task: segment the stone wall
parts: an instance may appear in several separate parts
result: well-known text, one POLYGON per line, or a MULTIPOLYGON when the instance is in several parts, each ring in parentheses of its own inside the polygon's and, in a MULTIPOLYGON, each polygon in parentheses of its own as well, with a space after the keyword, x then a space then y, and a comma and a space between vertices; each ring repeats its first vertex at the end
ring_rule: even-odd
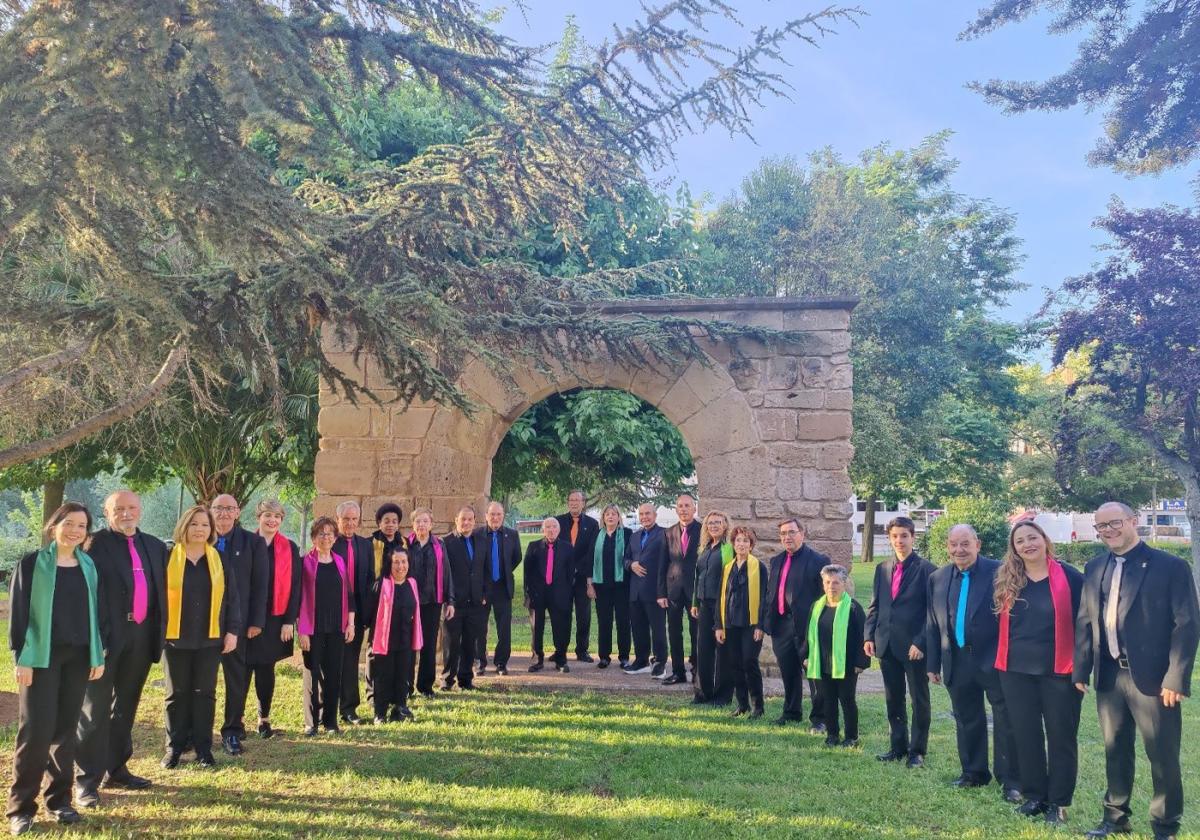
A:
POLYGON ((367 356, 356 361, 342 347, 327 346, 339 368, 381 394, 385 407, 362 401, 356 406, 322 388, 319 427, 322 442, 316 465, 317 514, 330 513, 341 500, 352 499, 364 506, 364 531, 373 528, 373 510, 384 501, 396 500, 407 514, 415 505, 433 508, 437 528, 447 529, 462 503, 484 504, 490 491, 492 458, 509 427, 525 410, 553 393, 580 387, 615 388, 628 391, 654 405, 679 428, 696 464, 701 512, 721 508, 737 522, 751 525, 764 542, 775 545, 778 519, 793 514, 805 522, 813 546, 849 564, 851 549, 849 462, 852 406, 849 318, 854 301, 774 298, 688 301, 621 301, 605 307, 608 317, 621 318, 633 314, 676 315, 803 332, 802 339, 793 343, 739 340, 736 353, 728 344, 701 340, 708 358, 656 369, 640 368, 599 356, 568 368, 555 362, 547 375, 522 368, 511 373, 516 383, 506 383, 480 363, 469 364, 459 382, 478 409, 472 418, 457 410, 432 404, 387 402, 393 396, 367 356))

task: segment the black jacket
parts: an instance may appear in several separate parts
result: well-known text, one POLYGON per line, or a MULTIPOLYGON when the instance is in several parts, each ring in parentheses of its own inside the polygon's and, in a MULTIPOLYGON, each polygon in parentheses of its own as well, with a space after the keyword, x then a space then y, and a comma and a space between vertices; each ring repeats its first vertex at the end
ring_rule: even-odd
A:
POLYGON ((275 579, 275 561, 273 548, 268 544, 268 573, 267 586, 268 596, 266 625, 264 631, 253 639, 246 639, 246 662, 251 665, 262 665, 271 664, 293 656, 294 642, 282 642, 279 631, 282 626, 295 624, 300 607, 302 568, 302 556, 296 543, 289 539, 292 561, 290 571, 291 584, 288 602, 281 616, 273 616, 275 579))
POLYGON ((655 525, 647 531, 639 528, 631 534, 625 559, 626 577, 630 582, 630 601, 655 601, 667 595, 659 590, 660 571, 667 561, 667 548, 664 529, 655 525), (640 563, 646 570, 645 576, 639 576, 631 570, 634 563, 640 563), (640 546, 643 533, 648 534, 645 547, 640 546))
POLYGON ((793 557, 785 591, 785 615, 779 616, 777 602, 780 580, 786 559, 786 552, 781 552, 769 560, 768 595, 770 603, 764 626, 765 631, 772 636, 782 633, 794 633, 797 641, 801 641, 807 631, 807 624, 813 603, 824 593, 820 570, 830 563, 828 557, 805 544, 793 557))
POLYGON ((488 572, 485 564, 490 562, 479 536, 479 531, 464 536, 456 532, 446 535, 443 540, 453 582, 456 599, 456 609, 468 603, 479 605, 486 603, 487 581, 488 572), (470 564, 466 546, 468 540, 474 551, 474 562, 470 564))
MULTIPOLYGON (((1139 691, 1146 695, 1158 695, 1164 687, 1188 695, 1200 631, 1200 608, 1197 603, 1197 593, 1189 563, 1140 541, 1127 555, 1121 581, 1117 625, 1118 638, 1124 648, 1132 678, 1139 691)), ((1088 563, 1076 626, 1073 682, 1087 683, 1094 668, 1097 672, 1096 686, 1099 691, 1113 688, 1116 671, 1113 667, 1099 667, 1105 655, 1102 589, 1103 575, 1112 555, 1108 553, 1088 563)))
MULTIPOLYGON (((859 669, 866 670, 870 667, 870 660, 863 648, 865 623, 866 616, 861 606, 847 593, 843 593, 843 597, 851 599, 851 612, 847 630, 846 650, 845 654, 847 666, 859 669)), ((800 641, 798 648, 801 662, 807 663, 811 643, 819 644, 819 640, 808 638, 809 623, 815 601, 809 608, 809 615, 803 620, 803 628, 797 630, 800 641)))
MULTIPOLYGON (((374 579, 374 547, 373 540, 357 535, 353 535, 354 565, 352 586, 353 596, 348 601, 348 608, 355 612, 356 624, 361 627, 367 625, 363 619, 367 609, 370 589, 374 579)), ((332 552, 347 561, 347 538, 339 534, 332 547, 332 552)))
POLYGON ((265 541, 255 533, 246 530, 236 522, 225 539, 225 549, 221 554, 229 574, 236 579, 235 590, 239 598, 238 612, 242 620, 243 632, 252 627, 265 628, 268 601, 270 593, 269 580, 268 550, 265 541))
POLYGON ((569 610, 573 602, 573 585, 576 573, 575 557, 568 538, 561 536, 554 542, 554 566, 550 585, 546 584, 547 541, 543 538, 530 543, 525 552, 524 584, 526 604, 531 609, 546 609, 569 610))
MULTIPOLYGON (((98 574, 104 581, 105 597, 102 607, 108 614, 107 620, 110 631, 110 653, 122 650, 128 638, 129 614, 132 608, 133 590, 132 568, 127 536, 110 528, 94 533, 87 551, 95 563, 98 574)), ((134 536, 135 544, 146 578, 148 590, 148 609, 147 620, 155 623, 158 628, 151 653, 153 662, 160 659, 166 628, 166 563, 169 552, 165 544, 155 537, 138 530, 134 536)))
MULTIPOLYGON (((585 556, 590 557, 594 546, 594 542, 600 531, 600 523, 592 517, 586 514, 582 514, 579 523, 579 531, 576 542, 572 547, 575 558, 581 558, 585 556)), ((568 512, 556 517, 560 527, 560 538, 570 543, 570 533, 572 518, 568 512)), ((586 586, 586 582, 591 570, 590 564, 581 576, 577 576, 574 582, 575 586, 586 586)))
MULTIPOLYGON (((381 530, 377 530, 372 534, 371 547, 371 561, 366 572, 368 579, 368 589, 381 579, 391 575, 391 554, 398 547, 408 548, 406 539, 399 530, 390 541, 386 537, 381 530)), ((412 562, 410 558, 410 573, 412 566, 412 562)), ((359 574, 356 564, 356 575, 359 574)))
POLYGON ((667 562, 660 567, 659 582, 659 597, 666 597, 675 605, 690 606, 693 599, 695 580, 695 569, 701 536, 701 523, 694 519, 688 526, 688 549, 685 554, 682 550, 682 526, 678 522, 666 530, 667 562))
POLYGON ((441 538, 431 533, 428 542, 422 547, 418 542, 415 534, 408 540, 409 566, 409 575, 417 581, 420 594, 422 607, 434 608, 437 604, 454 604, 456 600, 453 576, 450 571, 448 558, 443 543, 443 585, 441 602, 437 598, 437 573, 436 542, 441 542, 441 538))
POLYGON ((492 578, 491 543, 491 530, 485 525, 477 528, 473 535, 478 538, 477 545, 482 546, 487 586, 486 598, 490 601, 506 597, 510 600, 515 596, 515 586, 513 572, 522 562, 519 533, 513 528, 503 527, 498 531, 500 579, 496 582, 492 578))
MULTIPOLYGON (((621 556, 616 556, 614 543, 613 575, 607 578, 601 583, 593 580, 593 585, 602 586, 616 586, 615 575, 618 568, 627 569, 627 560, 630 553, 630 546, 633 533, 632 529, 622 526, 617 527, 622 531, 624 549, 621 556)), ((591 547, 586 555, 575 554, 580 574, 584 576, 585 581, 593 578, 595 567, 595 545, 598 540, 603 547, 603 541, 608 538, 607 529, 602 529, 597 535, 591 547)), ((623 578, 620 586, 629 587, 631 572, 623 571, 623 578)))
MULTIPOLYGON (((25 643, 30 614, 32 578, 37 552, 29 552, 14 567, 10 584, 9 597, 10 618, 9 623, 10 647, 14 653, 14 661, 19 658, 25 643)), ((111 633, 110 623, 111 610, 104 608, 109 596, 106 590, 105 577, 97 571, 97 617, 103 650, 108 653, 111 633)))
POLYGON ((721 548, 726 543, 721 542, 711 544, 698 552, 696 567, 692 606, 698 608, 701 601, 717 601, 720 596, 720 586, 723 569, 721 548))
MULTIPOLYGON (((757 616, 747 615, 748 626, 758 629, 762 629, 770 606, 767 587, 768 583, 768 575, 766 567, 760 561, 747 559, 746 566, 755 561, 759 564, 758 586, 759 590, 759 608, 757 616)), ((718 630, 725 629, 725 624, 734 621, 739 617, 732 614, 730 602, 734 587, 727 583, 725 595, 725 620, 722 619, 722 610, 719 602, 714 615, 714 628, 718 630)), ((730 563, 729 574, 731 579, 737 569, 737 562, 736 558, 730 563)), ((747 586, 750 584, 748 567, 746 570, 747 586)), ((749 610, 749 598, 747 598, 747 613, 749 610)), ((731 626, 741 626, 739 623, 731 626)))
POLYGON ((891 579, 897 561, 894 556, 878 564, 874 578, 872 599, 868 608, 864 634, 865 641, 874 641, 877 657, 890 650, 894 658, 908 662, 909 647, 914 645, 923 652, 926 644, 925 623, 927 619, 928 577, 935 567, 914 551, 907 560, 902 577, 897 599, 893 602, 891 594, 891 579))
MULTIPOLYGON (((983 671, 994 670, 999 627, 998 617, 994 611, 994 581, 999 562, 980 555, 971 572, 968 596, 965 635, 972 650, 974 663, 983 671)), ((951 563, 935 570, 929 575, 925 654, 927 673, 941 673, 945 686, 953 685, 956 677, 952 670, 952 650, 954 646, 955 627, 950 617, 950 594, 957 566, 951 563)))
MULTIPOLYGON (((407 646, 411 653, 413 620, 419 603, 413 593, 407 577, 404 582, 395 586, 392 607, 392 622, 393 626, 400 621, 400 643, 407 646)), ((373 643, 376 633, 390 632, 391 628, 385 628, 377 624, 378 605, 382 586, 382 579, 372 581, 364 598, 364 605, 367 610, 364 626, 370 628, 367 638, 369 645, 373 643)), ((389 657, 395 656, 400 650, 389 646, 389 657)))

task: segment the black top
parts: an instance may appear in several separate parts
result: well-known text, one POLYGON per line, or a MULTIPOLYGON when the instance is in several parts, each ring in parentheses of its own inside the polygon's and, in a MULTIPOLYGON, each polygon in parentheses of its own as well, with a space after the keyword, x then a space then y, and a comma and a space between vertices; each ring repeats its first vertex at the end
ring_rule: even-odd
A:
POLYGON ((615 532, 609 534, 605 531, 603 537, 602 555, 601 564, 604 581, 610 583, 615 582, 615 532))
POLYGON ((1054 644, 1054 611, 1048 577, 1038 582, 1027 582, 1013 606, 1010 615, 1008 671, 1033 675, 1053 674, 1054 644))
POLYGON ((411 587, 406 579, 403 583, 394 585, 390 632, 389 637, 389 654, 398 653, 404 650, 412 651, 412 634, 414 613, 417 608, 417 602, 413 594, 411 587))
MULTIPOLYGON (((752 624, 750 615, 749 598, 749 586, 748 565, 752 561, 748 560, 739 568, 736 559, 732 564, 729 572, 726 590, 726 611, 724 627, 748 627, 752 624)), ((765 577, 760 568, 760 579, 765 577)))
POLYGON ((722 573, 722 566, 721 551, 723 543, 718 542, 711 545, 700 554, 697 560, 695 591, 694 597, 697 603, 702 600, 715 601, 719 599, 722 573))
POLYGON ((818 619, 818 636, 820 655, 821 673, 823 677, 831 676, 833 659, 832 652, 834 621, 836 614, 837 606, 827 604, 818 619))
POLYGON ((342 580, 335 563, 331 562, 318 562, 315 587, 314 633, 341 633, 342 607, 342 580))
MULTIPOLYGON (((183 581, 179 639, 169 643, 174 647, 186 650, 197 649, 223 645, 223 640, 220 636, 216 639, 209 638, 211 595, 212 597, 212 583, 206 559, 202 557, 198 562, 184 561, 184 576, 183 581)), ((225 581, 227 588, 230 581, 225 581)))
POLYGON ((52 632, 51 637, 53 645, 88 646, 90 641, 89 610, 87 586, 83 571, 79 566, 68 567, 59 565, 57 569, 52 611, 52 632))
POLYGON ((410 569, 409 576, 417 580, 421 605, 428 605, 432 608, 437 604, 454 603, 455 598, 454 580, 445 556, 445 547, 443 543, 443 577, 442 600, 437 600, 437 559, 434 541, 435 536, 431 534, 422 546, 414 535, 408 543, 410 569))

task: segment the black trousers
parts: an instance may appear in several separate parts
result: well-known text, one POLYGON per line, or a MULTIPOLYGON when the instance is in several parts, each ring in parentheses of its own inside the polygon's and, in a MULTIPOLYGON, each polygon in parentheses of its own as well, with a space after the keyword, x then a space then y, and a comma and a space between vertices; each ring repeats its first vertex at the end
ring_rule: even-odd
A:
POLYGON ((532 631, 532 652, 537 661, 544 661, 544 641, 546 617, 549 612, 554 651, 550 661, 561 666, 567 662, 567 649, 570 643, 571 629, 571 608, 561 609, 542 607, 531 609, 532 631))
POLYGON ((9 793, 7 817, 32 816, 37 812, 36 797, 45 777, 44 799, 47 809, 54 811, 71 805, 77 728, 90 666, 87 646, 52 646, 47 667, 34 669, 32 685, 18 687, 19 720, 13 760, 13 780, 9 793))
POLYGON ((631 647, 630 604, 629 598, 628 583, 619 583, 594 584, 596 599, 596 609, 598 624, 598 655, 601 660, 611 660, 613 627, 615 621, 618 660, 623 662, 628 661, 631 647))
POLYGON ((257 713, 259 718, 265 720, 270 718, 276 682, 275 663, 249 666, 249 674, 254 685, 257 702, 257 713))
POLYGON ((345 637, 341 632, 313 633, 310 639, 310 650, 302 654, 305 668, 303 675, 304 719, 306 728, 314 728, 319 724, 327 728, 333 728, 337 726, 345 647, 345 637))
POLYGON ((200 754, 211 751, 215 716, 217 673, 223 659, 220 646, 211 646, 197 649, 182 649, 167 647, 164 651, 164 671, 166 692, 165 707, 168 748, 181 752, 192 746, 200 754))
POLYGON ((891 748, 893 752, 924 756, 927 750, 931 713, 929 686, 925 660, 901 660, 894 657, 890 651, 884 651, 880 663, 884 683, 885 703, 890 729, 891 748), (908 726, 907 706, 905 694, 906 684, 913 711, 911 738, 908 726))
POLYGON ((222 654, 222 668, 225 690, 224 721, 221 727, 222 738, 234 735, 240 738, 245 738, 244 716, 245 706, 249 688, 249 667, 246 660, 246 641, 244 635, 238 638, 238 643, 234 650, 227 654, 222 654))
MULTIPOLYGON (((493 663, 496 668, 506 667, 511 654, 512 600, 501 590, 498 598, 490 602, 490 611, 494 619, 497 635, 496 646, 494 650, 493 663)), ((486 661, 486 636, 485 643, 481 651, 481 659, 486 661)))
POLYGON ((803 697, 805 681, 808 685, 811 707, 809 719, 812 726, 825 725, 825 705, 821 696, 823 682, 807 679, 800 655, 802 636, 798 633, 806 633, 806 628, 795 628, 791 616, 777 618, 777 631, 772 637, 772 650, 778 665, 784 689, 784 707, 782 717, 790 720, 803 721, 803 697))
POLYGON ((847 672, 844 678, 835 679, 831 676, 822 675, 820 683, 820 699, 823 707, 822 714, 826 728, 826 737, 836 739, 840 737, 839 726, 839 706, 845 723, 845 739, 856 740, 858 737, 858 710, 856 698, 856 690, 858 675, 852 666, 847 665, 847 672))
POLYGON ((414 651, 406 647, 399 650, 390 651, 386 656, 372 653, 368 658, 368 670, 371 676, 373 691, 372 703, 375 716, 379 718, 386 718, 391 707, 407 707, 409 692, 409 680, 412 674, 414 651))
POLYGON ((152 652, 158 625, 147 620, 140 627, 130 622, 124 647, 106 656, 104 676, 87 684, 77 729, 78 745, 76 752, 76 785, 94 793, 106 774, 122 771, 133 753, 132 730, 145 683, 152 664, 152 652))
POLYGON ((985 784, 994 776, 1005 789, 1019 787, 1019 779, 1016 767, 1016 747, 1010 718, 997 671, 992 668, 980 668, 973 650, 952 647, 952 684, 947 686, 956 723, 956 737, 962 775, 985 784), (985 697, 992 710, 993 721, 992 772, 988 769, 988 721, 984 703, 985 697))
POLYGON ((729 647, 731 667, 733 672, 735 693, 738 703, 738 707, 744 709, 753 708, 760 711, 763 707, 763 683, 759 660, 763 640, 754 641, 754 627, 727 627, 724 645, 729 647))
POLYGON ((717 600, 705 599, 700 601, 697 625, 697 647, 694 690, 696 695, 711 702, 727 705, 733 698, 733 683, 728 644, 717 644, 715 637, 715 623, 717 611, 717 600))
POLYGON ((588 598, 586 579, 574 585, 573 602, 575 618, 575 654, 577 658, 587 655, 590 642, 590 637, 592 606, 592 599, 588 598))
MULTIPOLYGON (((354 637, 350 643, 343 643, 342 669, 340 679, 340 715, 347 716, 356 715, 361 701, 360 685, 360 662, 366 631, 363 625, 359 623, 356 616, 354 637)), ((371 703, 372 687, 369 668, 366 683, 367 702, 371 703)))
POLYGON ((631 625, 636 662, 644 664, 649 661, 649 657, 653 655, 657 663, 666 665, 667 653, 665 615, 666 611, 654 601, 635 600, 630 602, 631 625))
POLYGON ((672 671, 677 676, 686 677, 686 669, 684 655, 683 625, 685 617, 687 621, 690 644, 687 660, 694 665, 695 659, 697 623, 695 619, 690 616, 689 605, 681 602, 669 601, 667 611, 668 637, 672 671))
POLYGON ((437 670, 436 663, 439 647, 439 631, 443 606, 435 603, 421 604, 420 612, 423 646, 420 652, 418 667, 416 671, 415 688, 418 692, 429 693, 433 691, 437 670))
POLYGON ((1115 823, 1127 822, 1131 815, 1130 801, 1135 772, 1135 731, 1140 734, 1150 766, 1153 791, 1149 809, 1153 831, 1171 835, 1178 832, 1184 806, 1180 756, 1182 722, 1180 705, 1167 709, 1158 695, 1148 696, 1138 691, 1128 670, 1104 662, 1103 667, 1117 669, 1113 689, 1096 693, 1099 722, 1105 745, 1107 789, 1104 801, 1105 819, 1115 823))
POLYGON ((1074 687, 1068 675, 1028 675, 1004 671, 999 676, 1008 711, 1013 721, 1021 792, 1026 799, 1043 802, 1051 806, 1066 807, 1071 805, 1077 778, 1078 753, 1077 736, 1082 696, 1074 687))
POLYGON ((457 681, 460 686, 469 687, 473 685, 476 654, 481 636, 486 645, 487 625, 487 605, 460 601, 453 618, 443 620, 441 629, 442 681, 444 688, 451 688, 457 681))

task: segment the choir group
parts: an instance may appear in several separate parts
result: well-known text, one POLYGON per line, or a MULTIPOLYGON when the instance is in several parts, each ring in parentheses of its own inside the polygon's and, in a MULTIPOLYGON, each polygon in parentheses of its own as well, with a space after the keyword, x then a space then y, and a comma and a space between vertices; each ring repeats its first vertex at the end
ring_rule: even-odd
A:
POLYGON ((241 527, 239 503, 227 494, 183 512, 168 545, 139 529, 142 505, 134 493, 120 490, 105 501, 106 528, 94 532, 86 506, 68 501, 47 521, 47 546, 22 558, 11 577, 10 642, 15 655, 20 714, 7 812, 14 835, 30 830, 41 789, 46 808, 62 824, 81 820, 75 807, 96 807, 101 786, 142 789, 152 782, 129 771, 133 724, 150 667, 161 658, 165 674, 166 770, 192 751, 198 764, 212 767, 218 669, 225 687, 221 747, 231 756, 244 752, 246 695, 254 682, 259 737, 270 738, 276 664, 301 648, 305 737, 360 723, 361 680, 374 724, 413 721, 410 697, 471 688, 488 671, 488 619, 497 628, 490 673, 508 674, 516 569, 523 563, 523 596, 532 626, 532 672, 546 668, 545 629, 549 618, 553 668, 567 673, 573 623, 575 661, 607 669, 615 658, 623 671, 692 685, 694 703, 734 707, 734 716, 762 717, 765 708, 759 654, 768 634, 785 691, 779 725, 802 721, 805 686, 810 694, 809 728, 831 747, 858 746, 857 676, 877 657, 883 677, 891 744, 878 760, 924 766, 930 723, 929 682, 946 685, 953 704, 961 772, 955 787, 981 787, 995 779, 1018 813, 1061 826, 1075 790, 1079 709, 1090 682, 1095 688, 1108 769, 1103 819, 1088 837, 1130 832, 1135 732, 1142 736, 1154 786, 1149 814, 1156 839, 1175 836, 1183 810, 1180 701, 1188 694, 1200 627, 1200 608, 1189 564, 1139 540, 1134 512, 1121 502, 1097 510, 1096 529, 1110 550, 1080 571, 1056 559, 1046 533, 1031 519, 1013 525, 1002 561, 980 556, 980 542, 971 524, 954 525, 946 543, 952 563, 937 569, 914 551, 915 524, 900 516, 886 526, 894 556, 877 565, 868 610, 850 597, 848 570, 807 545, 804 525, 792 517, 779 524, 781 551, 764 564, 753 553, 757 535, 715 510, 698 519, 694 496, 678 496, 678 523, 663 529, 653 503, 638 508, 639 529, 624 528, 618 507, 604 507, 600 522, 585 514, 584 493, 570 493, 567 514, 547 519, 524 553, 500 503, 491 502, 477 526, 475 508, 462 506, 450 535, 434 535, 431 510, 413 510, 406 536, 401 507, 389 502, 374 512, 375 533, 361 537, 362 512, 354 501, 313 522, 307 554, 280 531, 284 508, 270 499, 258 504, 256 533, 241 527), (593 607, 598 624, 596 658, 589 651, 593 607), (992 761, 989 769, 987 702, 992 712, 992 761), (364 644, 367 676, 359 680, 364 644))

